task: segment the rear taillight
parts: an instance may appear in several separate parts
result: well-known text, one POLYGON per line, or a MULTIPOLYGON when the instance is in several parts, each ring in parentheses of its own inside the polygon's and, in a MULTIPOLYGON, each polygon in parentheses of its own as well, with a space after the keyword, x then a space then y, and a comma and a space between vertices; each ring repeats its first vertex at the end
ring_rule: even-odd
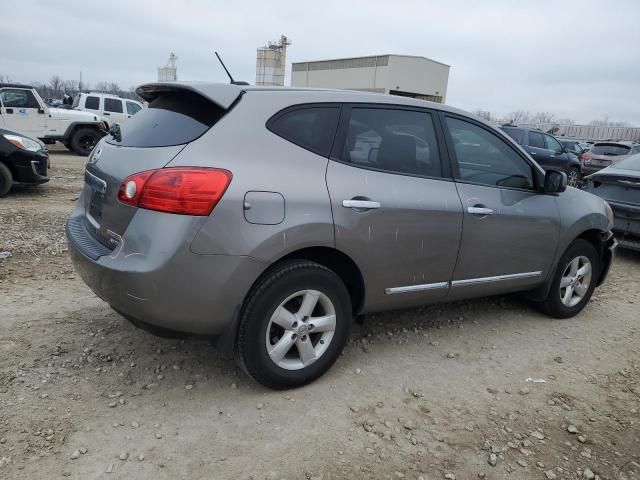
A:
POLYGON ((118 192, 118 198, 121 203, 146 209, 170 213, 199 216, 208 216, 224 194, 232 178, 231 172, 222 169, 191 167, 172 167, 141 172, 127 177, 122 183, 118 192))

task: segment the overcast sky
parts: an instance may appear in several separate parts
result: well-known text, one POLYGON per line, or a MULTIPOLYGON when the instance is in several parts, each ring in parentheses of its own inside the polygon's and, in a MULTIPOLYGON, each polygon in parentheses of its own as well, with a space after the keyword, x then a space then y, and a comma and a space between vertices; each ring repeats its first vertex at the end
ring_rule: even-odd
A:
POLYGON ((182 80, 228 81, 212 54, 217 49, 236 78, 254 83, 256 48, 284 33, 294 41, 288 51, 287 79, 291 70, 290 62, 389 53, 422 55, 451 65, 447 103, 469 110, 482 109, 501 116, 517 109, 552 112, 558 117, 570 117, 581 123, 608 115, 611 119, 640 125, 640 0, 513 1, 507 0, 405 0, 228 1, 208 0, 109 0, 105 1, 67 0, 3 0, 3 20, 0 32, 0 72, 19 82, 46 81, 55 73, 64 78, 78 78, 81 69, 85 82, 115 81, 125 88, 157 79, 157 67, 163 65, 172 50, 178 55, 178 77, 182 80))

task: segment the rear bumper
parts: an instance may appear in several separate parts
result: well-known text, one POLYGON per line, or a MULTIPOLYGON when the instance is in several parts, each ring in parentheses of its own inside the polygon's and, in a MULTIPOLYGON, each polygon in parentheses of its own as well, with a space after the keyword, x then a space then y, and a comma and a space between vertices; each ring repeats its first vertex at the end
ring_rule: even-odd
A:
MULTIPOLYGON (((92 242, 97 242, 88 231, 70 227, 84 213, 77 206, 67 226, 67 233, 70 255, 79 274, 94 293, 128 318, 163 329, 199 335, 219 335, 224 332, 254 281, 265 268, 264 264, 248 257, 219 255, 198 255, 190 252, 188 238, 184 238, 186 229, 176 228, 175 215, 144 211, 138 212, 122 237, 122 244, 109 253, 105 252, 94 259, 88 246, 92 242)), ((181 217, 177 221, 187 224, 191 217, 181 217)))
POLYGON ((582 169, 582 174, 583 176, 587 176, 597 172, 606 167, 602 166, 596 166, 583 164, 582 169))

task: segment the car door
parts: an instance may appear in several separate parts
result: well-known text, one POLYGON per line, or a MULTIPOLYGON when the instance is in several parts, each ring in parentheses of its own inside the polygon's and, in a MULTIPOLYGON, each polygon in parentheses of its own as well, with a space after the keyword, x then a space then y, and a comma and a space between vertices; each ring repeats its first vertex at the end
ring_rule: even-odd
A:
POLYGON ((561 170, 567 172, 569 168, 569 155, 566 150, 562 146, 559 141, 552 136, 547 134, 544 134, 545 145, 549 156, 548 167, 553 167, 561 170))
POLYGON ((544 135, 542 132, 530 130, 528 133, 528 140, 524 148, 536 161, 538 164, 544 168, 548 168, 551 164, 552 160, 550 151, 548 150, 545 142, 544 135))
POLYGON ((16 132, 35 137, 43 137, 46 131, 46 118, 44 105, 40 104, 33 93, 30 89, 12 88, 5 88, 0 89, 0 96, 2 100, 2 105, 0 112, 4 120, 5 127, 16 132))
POLYGON ((361 270, 366 286, 364 311, 368 311, 418 305, 446 297, 457 256, 462 224, 461 204, 451 177, 448 163, 443 162, 442 134, 433 112, 426 110, 374 105, 343 105, 340 126, 326 174, 334 221, 336 247, 354 259, 361 270))
POLYGON ((542 194, 534 173, 535 166, 509 142, 490 127, 467 118, 447 114, 441 116, 451 157, 453 174, 464 211, 461 245, 453 277, 450 295, 452 299, 501 293, 529 288, 543 282, 551 267, 559 235, 559 214, 555 196, 542 194))
POLYGON ((105 120, 109 125, 116 124, 120 124, 125 121, 126 121, 127 117, 124 112, 122 99, 117 98, 103 97, 103 113, 105 120))

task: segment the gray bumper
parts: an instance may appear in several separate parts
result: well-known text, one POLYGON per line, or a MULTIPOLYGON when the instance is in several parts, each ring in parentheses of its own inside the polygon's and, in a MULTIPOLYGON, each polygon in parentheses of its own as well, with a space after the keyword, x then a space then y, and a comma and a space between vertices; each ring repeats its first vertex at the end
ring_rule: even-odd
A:
MULTIPOLYGON (((265 264, 245 256, 201 255, 192 253, 189 248, 190 243, 173 237, 171 232, 185 232, 179 228, 167 229, 168 225, 162 225, 162 220, 150 221, 140 220, 137 214, 123 237, 123 246, 94 260, 86 249, 90 242, 98 242, 87 232, 66 228, 70 255, 79 274, 92 291, 118 311, 131 318, 156 327, 181 332, 206 335, 220 335, 232 320, 234 313, 242 303, 253 282, 265 268, 265 264), (151 242, 141 242, 141 237, 157 239, 151 242), (132 231, 141 233, 136 236, 132 231)), ((163 214, 169 220, 175 220, 176 216, 163 214)), ((143 216, 157 216, 152 212, 144 212, 143 216)), ((180 221, 188 221, 188 217, 183 217, 180 221)))

